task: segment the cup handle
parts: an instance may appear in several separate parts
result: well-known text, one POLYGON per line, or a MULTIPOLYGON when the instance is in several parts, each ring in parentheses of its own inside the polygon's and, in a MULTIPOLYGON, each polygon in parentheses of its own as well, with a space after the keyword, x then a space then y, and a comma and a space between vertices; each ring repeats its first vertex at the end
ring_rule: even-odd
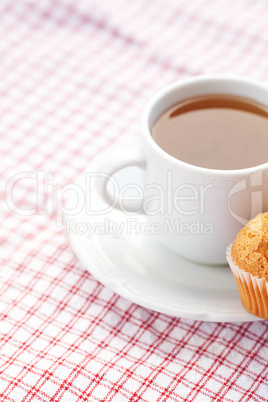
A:
POLYGON ((125 199, 119 194, 116 195, 108 190, 107 185, 110 179, 113 184, 113 175, 117 172, 125 168, 133 166, 144 169, 146 164, 143 154, 140 148, 137 147, 133 148, 123 146, 120 148, 108 149, 98 156, 97 157, 94 162, 94 170, 103 180, 95 180, 95 187, 100 198, 110 207, 129 212, 142 212, 143 197, 132 197, 126 205, 125 199), (123 203, 124 203, 124 207, 122 208, 123 203))

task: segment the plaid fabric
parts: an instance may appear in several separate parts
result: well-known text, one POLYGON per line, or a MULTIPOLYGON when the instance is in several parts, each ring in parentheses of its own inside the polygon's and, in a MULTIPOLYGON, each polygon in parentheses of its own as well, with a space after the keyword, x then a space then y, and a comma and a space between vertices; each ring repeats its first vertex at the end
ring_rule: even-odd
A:
POLYGON ((133 139, 139 137, 139 118, 145 102, 155 91, 174 80, 201 73, 232 73, 268 82, 268 3, 264 0, 195 0, 150 1, 138 0, 60 0, 54 1, 0 0, 0 70, 1 200, 0 335, 0 401, 46 402, 89 401, 123 402, 210 401, 264 401, 268 400, 267 322, 241 323, 207 323, 170 317, 145 309, 122 298, 100 284, 85 270, 69 247, 62 222, 61 209, 64 185, 74 182, 98 152, 122 138, 133 139))

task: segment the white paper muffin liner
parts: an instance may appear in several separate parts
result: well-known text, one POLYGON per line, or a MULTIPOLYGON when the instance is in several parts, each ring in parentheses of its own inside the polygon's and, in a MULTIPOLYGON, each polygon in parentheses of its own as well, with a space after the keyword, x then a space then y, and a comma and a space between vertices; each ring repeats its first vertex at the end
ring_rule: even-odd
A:
POLYGON ((240 268, 234 263, 232 259, 231 252, 232 244, 228 246, 226 253, 226 257, 234 276, 236 280, 241 300, 244 306, 249 312, 258 316, 262 318, 268 319, 268 284, 264 278, 260 278, 249 273, 240 268))

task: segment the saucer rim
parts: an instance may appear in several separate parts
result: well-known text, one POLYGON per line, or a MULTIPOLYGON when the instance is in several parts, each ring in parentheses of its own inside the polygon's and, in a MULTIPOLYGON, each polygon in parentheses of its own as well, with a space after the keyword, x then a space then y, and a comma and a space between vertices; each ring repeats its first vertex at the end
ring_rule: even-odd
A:
POLYGON ((156 312, 179 318, 210 322, 246 322, 261 321, 261 319, 250 314, 241 306, 241 311, 237 312, 236 310, 220 311, 214 307, 206 308, 208 309, 195 311, 195 306, 178 306, 178 304, 171 306, 170 303, 162 304, 158 303, 157 299, 153 298, 149 299, 147 294, 142 300, 135 292, 135 288, 129 288, 125 287, 124 279, 128 280, 127 276, 117 283, 109 278, 109 276, 103 275, 99 267, 95 253, 97 253, 96 248, 94 251, 94 243, 91 238, 89 241, 93 247, 87 248, 88 252, 90 249, 90 259, 85 256, 85 250, 81 250, 81 243, 76 236, 71 234, 69 237, 70 244, 78 259, 87 270, 91 274, 102 284, 122 297, 145 308, 150 309, 156 312))

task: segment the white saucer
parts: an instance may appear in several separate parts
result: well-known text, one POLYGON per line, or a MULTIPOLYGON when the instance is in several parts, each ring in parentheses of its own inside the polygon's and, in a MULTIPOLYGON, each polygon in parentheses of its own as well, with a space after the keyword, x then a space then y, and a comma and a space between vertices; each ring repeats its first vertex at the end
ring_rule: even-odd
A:
MULTIPOLYGON (((118 294, 144 307, 163 313, 184 318, 206 321, 231 322, 238 321, 256 321, 261 319, 248 313, 242 306, 234 278, 228 266, 216 267, 198 265, 174 254, 163 246, 151 235, 137 234, 137 221, 141 223, 145 222, 145 216, 140 216, 127 215, 114 209, 108 213, 89 215, 84 208, 66 216, 66 229, 73 249, 79 259, 88 271, 100 282, 118 294), (117 239, 111 231, 111 225, 116 225, 120 223, 124 229, 121 235, 117 239), (89 239, 90 228, 94 233, 89 239)), ((90 211, 101 211, 104 205, 93 189, 86 203, 90 203, 90 211)), ((130 169, 126 174, 123 170, 117 178, 123 182, 130 180, 130 169)), ((68 199, 69 205, 77 203, 72 191, 68 199)), ((89 167, 87 172, 94 173, 94 161, 89 167)), ((85 191, 84 180, 79 182, 80 187, 85 191)))

